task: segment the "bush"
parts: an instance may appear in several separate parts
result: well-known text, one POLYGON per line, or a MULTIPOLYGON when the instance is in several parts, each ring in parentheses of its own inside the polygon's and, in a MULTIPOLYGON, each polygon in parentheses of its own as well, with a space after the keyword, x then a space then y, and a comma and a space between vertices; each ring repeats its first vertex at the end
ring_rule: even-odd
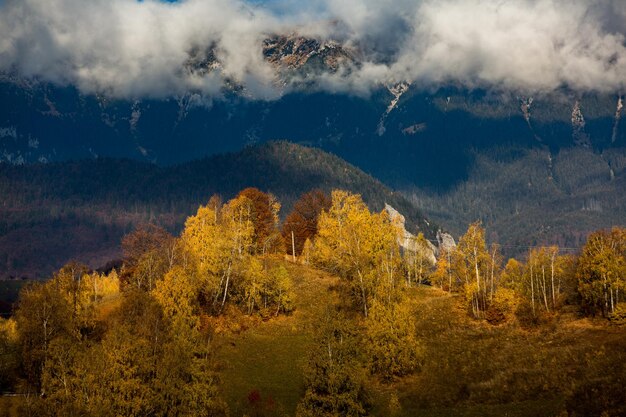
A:
POLYGON ((613 312, 608 317, 612 325, 622 326, 626 325, 626 303, 619 303, 615 308, 613 312))
POLYGON ((494 325, 501 324, 509 320, 513 317, 518 305, 518 298, 514 290, 504 288, 499 288, 496 293, 486 312, 485 317, 489 323, 494 325))
POLYGON ((378 375, 385 380, 391 380, 395 377, 410 374, 419 369, 423 355, 423 347, 416 337, 414 320, 408 302, 403 302, 386 306, 376 301, 372 306, 366 329, 367 351, 370 363, 369 367, 372 374, 378 375))

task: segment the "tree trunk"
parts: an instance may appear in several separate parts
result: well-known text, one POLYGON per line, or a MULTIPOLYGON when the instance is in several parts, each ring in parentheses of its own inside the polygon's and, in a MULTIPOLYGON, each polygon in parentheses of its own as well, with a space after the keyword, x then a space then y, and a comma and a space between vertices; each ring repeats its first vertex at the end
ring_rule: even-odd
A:
POLYGON ((449 278, 449 293, 451 293, 452 287, 452 282, 451 263, 451 258, 450 253, 447 253, 448 266, 447 264, 447 266, 449 278))
POLYGON ((542 266, 542 291, 544 300, 545 308, 546 306, 546 311, 550 311, 548 303, 547 292, 547 287, 545 273, 545 266, 542 266))
POLYGON ((481 309, 480 308, 480 302, 479 298, 481 293, 480 278, 478 262, 478 258, 477 249, 475 245, 474 248, 474 261, 475 271, 477 286, 477 310, 481 309))
POLYGON ((229 285, 229 281, 231 268, 232 263, 231 265, 230 261, 227 269, 226 280, 225 286, 224 293, 221 306, 221 310, 223 310, 227 296, 228 289, 229 285))
POLYGON ((423 278, 423 256, 420 256, 420 260, 419 277, 419 286, 423 285, 422 284, 423 278))
POLYGON ((358 274, 360 282, 360 286, 362 295, 362 298, 364 310, 364 315, 367 319, 368 315, 368 311, 366 297, 364 285, 364 281, 360 270, 359 269, 358 274))
POLYGON ((553 309, 556 308, 556 298, 554 277, 555 275, 555 261, 556 253, 553 252, 551 259, 551 275, 552 303, 553 309))
POLYGON ((293 261, 295 264, 296 260, 295 243, 295 239, 294 232, 292 229, 291 233, 292 243, 292 253, 293 261))
POLYGON ((534 286, 533 267, 532 260, 530 260, 530 272, 531 292, 531 302, 533 314, 533 316, 536 316, 535 309, 535 303, 534 290, 534 286))

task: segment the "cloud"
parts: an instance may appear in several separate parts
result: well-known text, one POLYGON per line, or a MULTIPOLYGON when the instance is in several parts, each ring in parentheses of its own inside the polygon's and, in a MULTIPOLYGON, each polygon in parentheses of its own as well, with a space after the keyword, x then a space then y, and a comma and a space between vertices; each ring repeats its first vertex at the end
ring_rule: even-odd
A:
MULTIPOLYGON (((250 76, 259 84, 267 84, 272 75, 269 67, 263 60, 259 46, 261 32, 269 27, 280 26, 270 15, 253 11, 243 3, 226 0, 190 0, 178 3, 166 3, 154 1, 112 0, 7 0, 0 15, 0 61, 5 70, 15 69, 24 76, 34 76, 55 82, 76 84, 84 92, 104 92, 114 96, 129 97, 152 96, 158 97, 181 93, 193 89, 216 95, 223 80, 213 73, 200 77, 184 68, 190 53, 194 48, 202 50, 216 44, 218 56, 223 64, 223 72, 236 81, 245 82, 250 76)), ((262 89, 253 93, 264 95, 262 89)))
POLYGON ((506 88, 533 90, 548 90, 566 86, 575 89, 604 91, 624 88, 626 57, 623 32, 609 32, 593 9, 600 4, 586 1, 566 1, 548 0, 499 2, 491 1, 473 2, 454 0, 424 3, 413 18, 414 31, 402 55, 392 67, 391 72, 426 83, 439 82, 459 82, 466 85, 497 85, 506 88))
POLYGON ((0 7, 0 69, 63 84, 73 84, 86 93, 104 93, 115 97, 136 98, 180 95, 190 91, 199 92, 210 97, 218 95, 226 83, 244 84, 246 94, 257 99, 271 99, 285 92, 285 86, 277 87, 275 69, 263 59, 261 44, 268 34, 299 30, 309 35, 338 39, 359 52, 360 66, 347 72, 319 74, 318 85, 333 91, 348 91, 363 94, 380 83, 410 81, 425 88, 450 83, 466 86, 531 91, 549 91, 564 87, 584 91, 622 92, 626 83, 626 3, 621 0, 322 0, 277 0, 246 2, 242 0, 183 0, 173 3, 150 0, 6 0, 0 7), (213 49, 222 66, 217 72, 192 71, 187 64, 193 50, 202 52, 213 49))

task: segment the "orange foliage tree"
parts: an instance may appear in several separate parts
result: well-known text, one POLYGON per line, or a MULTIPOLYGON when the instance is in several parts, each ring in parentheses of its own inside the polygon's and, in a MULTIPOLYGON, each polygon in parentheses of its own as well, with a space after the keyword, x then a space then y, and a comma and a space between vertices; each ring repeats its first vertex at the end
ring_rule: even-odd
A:
POLYGON ((302 252, 306 241, 312 239, 317 234, 317 224, 319 216, 322 211, 328 211, 331 206, 331 200, 329 196, 321 190, 316 189, 302 195, 294 205, 292 212, 286 218, 283 227, 282 233, 289 256, 294 254, 295 247, 295 255, 299 256, 302 252))
POLYGON ((271 194, 262 192, 256 188, 249 187, 243 190, 238 194, 238 197, 244 197, 248 199, 252 202, 252 212, 251 218, 254 228, 253 244, 257 253, 278 252, 282 247, 282 242, 278 233, 278 214, 280 210, 280 204, 276 198, 271 194))

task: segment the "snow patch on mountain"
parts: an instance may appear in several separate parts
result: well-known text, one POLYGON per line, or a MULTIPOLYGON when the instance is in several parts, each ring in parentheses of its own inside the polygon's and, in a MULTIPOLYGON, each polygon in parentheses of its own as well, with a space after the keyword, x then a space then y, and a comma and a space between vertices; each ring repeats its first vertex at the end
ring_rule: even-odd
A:
POLYGON ((136 100, 132 107, 131 112, 131 116, 129 120, 130 127, 131 131, 136 131, 138 122, 141 117, 141 112, 140 103, 136 100))
POLYGON ((580 101, 577 99, 572 110, 571 118, 571 122, 573 130, 573 139, 576 144, 587 148, 591 147, 591 142, 589 136, 585 131, 586 122, 582 111, 580 101))
POLYGON ((0 128, 0 138, 10 138, 17 139, 18 137, 16 128, 12 126, 8 126, 10 127, 4 127, 0 128))
POLYGON ((623 104, 623 99, 621 95, 618 99, 616 112, 615 115, 615 120, 612 135, 612 143, 616 143, 615 142, 617 138, 619 123, 621 119, 623 109, 624 105, 623 104))
POLYGON ((386 130, 385 126, 385 122, 390 113, 397 107, 400 99, 409 89, 411 84, 408 82, 401 82, 394 85, 387 86, 388 91, 393 95, 393 97, 385 112, 382 116, 380 120, 378 125, 377 132, 379 136, 383 136, 386 130))

